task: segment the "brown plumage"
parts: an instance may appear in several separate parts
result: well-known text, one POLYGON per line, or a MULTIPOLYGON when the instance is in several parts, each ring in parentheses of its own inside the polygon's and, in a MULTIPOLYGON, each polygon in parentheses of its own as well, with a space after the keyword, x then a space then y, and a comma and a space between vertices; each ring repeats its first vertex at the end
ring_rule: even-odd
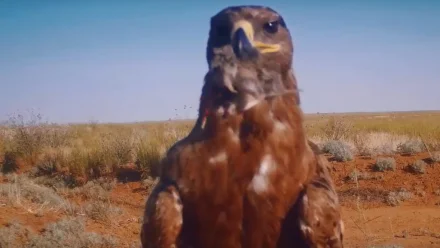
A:
MULTIPOLYGON (((313 174, 312 179, 305 187, 294 206, 290 210, 283 223, 282 233, 280 238, 280 242, 286 244, 293 244, 298 248, 343 248, 343 240, 344 224, 341 218, 339 200, 329 172, 328 160, 322 155, 320 150, 314 142, 308 141, 309 145, 315 153, 316 159, 315 173, 313 174)), ((281 246, 286 248, 292 246, 281 246)))
POLYGON ((309 143, 317 157, 316 172, 311 181, 305 188, 304 195, 299 202, 299 218, 300 228, 304 236, 309 247, 323 248, 327 247, 332 248, 343 248, 343 240, 344 224, 341 217, 341 211, 337 194, 329 172, 328 163, 327 159, 321 155, 318 147, 310 141, 309 143))
POLYGON ((141 234, 142 247, 155 247, 232 248, 295 247, 296 243, 309 239, 301 235, 300 229, 306 227, 314 228, 315 224, 309 224, 310 211, 304 211, 306 195, 310 203, 318 193, 310 183, 323 176, 318 173, 319 158, 308 143, 303 125, 303 114, 300 107, 296 80, 291 69, 293 48, 289 32, 281 16, 271 9, 257 6, 238 6, 224 9, 212 18, 207 50, 207 57, 209 68, 202 91, 198 120, 190 134, 170 148, 162 162, 161 180, 147 200, 141 234), (294 235, 299 240, 291 240, 294 235))

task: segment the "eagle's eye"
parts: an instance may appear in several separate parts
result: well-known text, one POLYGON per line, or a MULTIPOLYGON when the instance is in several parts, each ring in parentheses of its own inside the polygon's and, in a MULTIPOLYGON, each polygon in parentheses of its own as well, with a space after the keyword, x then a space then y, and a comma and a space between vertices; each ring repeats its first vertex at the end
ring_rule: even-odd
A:
POLYGON ((266 32, 273 34, 277 32, 279 28, 280 23, 279 23, 278 19, 277 21, 273 21, 265 23, 263 27, 266 32))

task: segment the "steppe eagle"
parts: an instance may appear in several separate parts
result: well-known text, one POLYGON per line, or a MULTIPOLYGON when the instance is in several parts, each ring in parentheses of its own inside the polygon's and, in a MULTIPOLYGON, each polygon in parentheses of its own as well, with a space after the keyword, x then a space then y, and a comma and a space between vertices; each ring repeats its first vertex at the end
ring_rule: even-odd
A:
POLYGON ((281 15, 270 8, 259 6, 235 6, 223 9, 211 18, 206 57, 209 69, 204 78, 198 118, 192 132, 169 149, 161 163, 160 181, 147 199, 141 233, 142 246, 152 248, 176 247, 209 248, 342 247, 342 222, 339 215, 339 204, 325 162, 314 144, 308 141, 305 131, 297 84, 292 68, 293 45, 289 31, 281 15))

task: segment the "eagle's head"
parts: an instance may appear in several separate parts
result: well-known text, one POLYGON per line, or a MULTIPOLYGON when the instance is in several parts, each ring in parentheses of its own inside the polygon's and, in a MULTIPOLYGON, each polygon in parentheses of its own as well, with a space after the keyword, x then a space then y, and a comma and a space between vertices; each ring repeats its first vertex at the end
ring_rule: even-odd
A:
POLYGON ((208 64, 212 67, 216 60, 216 56, 222 49, 223 55, 234 57, 241 61, 258 61, 266 66, 277 66, 281 69, 291 68, 293 48, 290 34, 283 17, 271 8, 260 6, 234 6, 223 9, 211 18, 209 35, 207 49, 207 58, 208 64))
POLYGON ((282 16, 271 8, 260 6, 234 6, 223 9, 211 18, 209 35, 207 47, 207 59, 209 70, 205 78, 205 84, 202 95, 210 99, 215 99, 211 103, 217 107, 225 103, 233 103, 238 111, 246 111, 269 97, 293 93, 297 104, 299 103, 296 81, 291 68, 292 64, 293 46, 290 33, 282 16))

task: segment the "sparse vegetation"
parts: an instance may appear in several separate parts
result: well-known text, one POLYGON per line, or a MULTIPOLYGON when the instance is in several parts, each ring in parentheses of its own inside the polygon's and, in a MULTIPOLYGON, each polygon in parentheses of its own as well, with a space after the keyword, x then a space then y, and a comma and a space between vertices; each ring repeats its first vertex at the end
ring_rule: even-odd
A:
POLYGON ((94 247, 105 248, 118 247, 118 240, 109 236, 103 236, 96 233, 90 233, 85 231, 85 226, 84 219, 80 218, 64 218, 57 222, 49 224, 41 235, 36 235, 31 238, 26 247, 44 248, 55 247, 80 248, 88 248, 94 247))
POLYGON ((372 175, 366 172, 361 172, 357 170, 354 170, 345 178, 347 181, 356 182, 356 180, 383 180, 383 176, 381 175, 372 175))
POLYGON ((111 180, 107 180, 103 178, 99 178, 99 179, 92 181, 87 182, 86 184, 80 187, 76 187, 68 192, 72 195, 79 195, 88 200, 92 200, 91 199, 103 201, 109 200, 110 196, 110 191, 114 188, 116 184, 116 180, 115 179, 111 180))
POLYGON ((20 247, 21 243, 20 244, 20 239, 27 239, 29 234, 30 233, 28 229, 22 226, 19 222, 15 221, 8 223, 3 227, 0 228, 0 247, 3 248, 9 248, 20 247))
POLYGON ((440 162, 440 152, 434 152, 432 156, 432 161, 437 163, 440 162))
POLYGON ((417 174, 424 174, 426 171, 426 163, 422 160, 418 160, 408 165, 407 170, 412 173, 417 174))
POLYGON ((396 170, 396 162, 394 158, 378 158, 376 161, 376 162, 373 167, 373 170, 376 171, 381 172, 388 171, 392 171, 396 170))
POLYGON ((322 132, 327 139, 330 140, 335 140, 339 141, 340 140, 347 139, 350 134, 351 134, 352 128, 352 124, 346 120, 342 117, 340 118, 332 116, 328 120, 326 124, 321 128, 322 132))
POLYGON ((423 145, 422 141, 416 139, 412 139, 403 143, 398 146, 398 151, 403 154, 413 155, 414 154, 419 153, 423 151, 423 145))
POLYGON ((123 211, 119 208, 114 206, 108 201, 96 200, 92 200, 85 205, 85 211, 87 215, 88 216, 92 219, 95 220, 107 222, 111 221, 111 219, 117 215, 120 215, 123 211))
POLYGON ((330 153, 334 158, 335 160, 340 162, 349 161, 353 160, 353 154, 350 147, 345 142, 338 140, 331 140, 324 144, 322 151, 326 153, 330 153))
POLYGON ((136 163, 138 171, 146 177, 151 176, 157 176, 159 161, 167 149, 177 140, 188 133, 190 126, 184 122, 177 125, 169 123, 163 124, 146 124, 146 130, 143 126, 103 125, 89 125, 61 126, 41 121, 44 119, 39 115, 31 114, 28 121, 23 115, 18 115, 11 118, 7 125, 3 127, 0 133, 1 171, 5 173, 16 172, 20 166, 36 166, 36 175, 61 175, 70 176, 72 186, 83 184, 87 181, 106 176, 115 176, 119 171, 119 167, 136 163))
POLYGON ((396 191, 389 192, 385 200, 388 205, 393 206, 397 206, 401 204, 403 202, 413 197, 413 194, 404 188, 401 188, 396 191))
POLYGON ((360 134, 355 134, 353 137, 353 143, 355 147, 358 154, 358 155, 363 156, 371 157, 376 155, 375 151, 369 147, 368 142, 369 142, 367 134, 363 133, 358 133, 360 134))
MULTIPOLYGON (((192 123, 181 121, 164 123, 142 124, 100 124, 94 123, 79 125, 60 125, 49 123, 40 115, 32 113, 25 115, 19 115, 12 116, 0 132, 0 152, 1 170, 6 173, 17 171, 19 167, 29 165, 37 167, 39 175, 47 175, 62 174, 71 176, 71 183, 80 185, 90 180, 105 176, 111 176, 119 172, 118 168, 130 164, 135 164, 137 169, 145 178, 158 176, 159 162, 167 149, 177 140, 187 134, 190 130, 192 123)), ((423 137, 424 141, 430 149, 440 147, 440 129, 430 123, 439 123, 440 115, 431 115, 409 118, 408 115, 392 113, 385 123, 383 118, 379 118, 351 115, 311 115, 307 117, 306 122, 307 131, 311 137, 316 137, 318 145, 325 151, 333 155, 336 161, 351 161, 356 153, 362 156, 390 155, 395 151, 405 154, 414 154, 424 150, 424 146, 419 137, 423 137)))
POLYGON ((39 205, 34 211, 41 211, 48 210, 57 211, 61 210, 66 211, 72 209, 70 203, 64 199, 52 189, 38 184, 23 175, 9 174, 6 178, 7 182, 0 185, 0 195, 6 199, 7 199, 9 204, 16 205, 26 205, 27 211, 32 211, 30 207, 29 202, 34 203, 39 205))
MULTIPOLYGON (((192 121, 173 121, 160 123, 106 124, 91 123, 78 125, 60 125, 49 123, 40 115, 31 114, 27 117, 17 114, 0 128, 0 212, 5 208, 36 219, 32 222, 52 224, 32 230, 28 228, 29 223, 10 222, 0 227, 0 247, 18 247, 20 243, 26 247, 128 247, 138 246, 139 229, 145 199, 159 179, 160 161, 169 147, 189 132, 192 126, 192 121), (124 236, 130 236, 130 240, 119 240, 105 236, 119 229, 130 229, 124 236), (91 234, 90 229, 97 232, 91 234)), ((377 114, 347 115, 306 115, 306 126, 309 137, 316 142, 331 162, 332 171, 343 206, 349 208, 355 203, 366 207, 387 205, 396 207, 406 201, 411 204, 415 201, 427 201, 440 195, 440 189, 427 183, 416 188, 409 187, 406 181, 416 180, 415 174, 426 173, 427 165, 423 160, 430 162, 429 173, 439 173, 437 164, 440 160, 440 130, 435 123, 440 123, 440 114, 410 114, 391 113, 379 118, 377 114), (425 144, 432 153, 426 152, 425 144), (395 189, 400 186, 408 189, 395 189), (413 201, 407 201, 416 195, 413 201)), ((366 223, 371 220, 365 220, 360 223, 366 223)))

